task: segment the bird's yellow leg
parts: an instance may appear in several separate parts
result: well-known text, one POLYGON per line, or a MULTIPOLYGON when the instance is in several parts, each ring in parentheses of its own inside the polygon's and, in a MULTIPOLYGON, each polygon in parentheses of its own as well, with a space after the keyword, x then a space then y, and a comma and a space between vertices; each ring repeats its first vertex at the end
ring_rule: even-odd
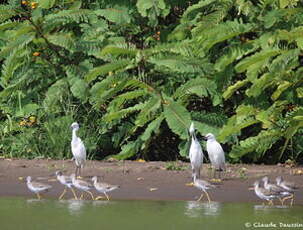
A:
POLYGON ((41 199, 41 197, 39 193, 35 193, 37 194, 37 197, 40 201, 41 199))
POLYGON ((59 200, 61 200, 65 194, 66 193, 66 189, 65 187, 62 193, 59 197, 59 200))
POLYGON ((81 201, 83 198, 83 193, 82 191, 80 198, 81 201))
MULTIPOLYGON (((290 195, 290 196, 283 198, 283 203, 285 200, 292 199, 293 199, 293 195, 290 195)), ((291 201, 291 203, 292 203, 292 202, 291 201)))
POLYGON ((211 201, 211 200, 208 193, 205 191, 204 191, 208 199, 209 204, 211 201))
POLYGON ((284 203, 284 200, 279 197, 279 202, 280 200, 282 207, 284 203))
POLYGON ((108 193, 104 193, 104 194, 109 202, 109 200, 110 200, 108 195, 106 194, 108 193))
POLYGON ((70 188, 73 194, 75 199, 78 200, 77 196, 73 188, 70 188))
POLYGON ((204 194, 202 193, 204 192, 202 192, 198 200, 196 201, 201 201, 202 198, 204 194))
POLYGON ((86 191, 89 195, 90 193, 90 195, 92 198, 92 200, 94 200, 94 196, 93 195, 90 191, 86 191))

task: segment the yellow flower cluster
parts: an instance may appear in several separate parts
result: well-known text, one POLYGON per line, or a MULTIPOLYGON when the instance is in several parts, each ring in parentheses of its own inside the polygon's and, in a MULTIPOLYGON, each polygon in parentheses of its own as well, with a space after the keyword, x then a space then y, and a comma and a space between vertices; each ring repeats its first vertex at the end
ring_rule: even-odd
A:
POLYGON ((38 4, 37 2, 31 2, 23 0, 21 3, 22 5, 31 7, 32 9, 36 9, 38 4))
POLYGON ((23 120, 19 122, 19 125, 22 126, 32 126, 37 123, 37 118, 35 116, 31 116, 28 118, 23 118, 23 120))

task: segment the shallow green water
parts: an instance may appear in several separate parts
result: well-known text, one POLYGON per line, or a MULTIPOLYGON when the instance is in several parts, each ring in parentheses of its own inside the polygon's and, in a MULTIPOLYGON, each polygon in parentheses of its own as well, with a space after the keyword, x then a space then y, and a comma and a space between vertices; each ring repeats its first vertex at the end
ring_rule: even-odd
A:
POLYGON ((301 228, 282 228, 285 229, 303 229, 303 206, 285 207, 265 207, 258 205, 241 203, 213 203, 209 204, 205 203, 190 201, 179 201, 177 202, 167 201, 80 201, 70 200, 66 201, 44 200, 40 201, 36 200, 28 200, 20 198, 0 198, 0 230, 58 230, 63 229, 67 230, 122 229, 128 230, 171 229, 210 229, 214 230, 219 229, 250 229, 245 226, 253 228, 262 229, 260 224, 276 224, 277 228, 265 228, 268 229, 279 229, 280 223, 291 224, 297 225, 302 224, 301 228))

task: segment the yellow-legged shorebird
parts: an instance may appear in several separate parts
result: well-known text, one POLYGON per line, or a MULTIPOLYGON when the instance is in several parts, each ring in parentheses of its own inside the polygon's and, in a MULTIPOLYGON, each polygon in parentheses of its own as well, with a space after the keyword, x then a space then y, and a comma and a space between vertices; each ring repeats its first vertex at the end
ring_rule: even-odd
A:
POLYGON ((32 181, 32 180, 30 176, 28 176, 27 179, 27 186, 29 190, 36 194, 39 200, 41 199, 41 194, 45 193, 51 188, 53 187, 51 186, 43 183, 32 181))
MULTIPOLYGON (((96 181, 98 180, 96 176, 95 175, 92 179, 95 189, 99 192, 102 193, 106 196, 107 200, 109 200, 109 195, 108 197, 107 193, 119 188, 121 186, 117 185, 112 185, 107 183, 101 182, 96 181)), ((97 198, 96 196, 96 200, 103 198, 102 196, 98 196, 97 198)))
POLYGON ((269 182, 269 178, 266 176, 267 177, 263 177, 262 180, 264 184, 264 188, 273 192, 276 192, 280 195, 277 198, 280 200, 281 204, 282 206, 284 202, 284 201, 285 200, 281 199, 287 197, 291 195, 292 194, 281 187, 275 184, 273 184, 269 182))
POLYGON ((280 176, 276 178, 276 181, 277 185, 281 187, 290 193, 290 195, 286 197, 283 198, 283 202, 284 201, 288 199, 291 199, 291 203, 289 204, 293 205, 294 199, 294 194, 295 192, 299 187, 293 182, 286 181, 280 176))
POLYGON ((70 176, 63 175, 61 171, 56 171, 57 180, 65 187, 62 193, 59 197, 59 200, 61 200, 67 191, 67 188, 69 188, 72 192, 74 196, 75 199, 77 199, 77 197, 73 188, 72 187, 73 185, 72 180, 70 176))
POLYGON ((202 198, 204 194, 205 193, 207 197, 209 204, 211 200, 207 191, 207 190, 212 189, 218 187, 204 180, 200 179, 196 179, 195 175, 194 178, 193 186, 197 188, 202 191, 201 195, 197 201, 200 201, 202 198))
POLYGON ((267 189, 260 187, 260 182, 258 181, 257 180, 254 184, 254 189, 255 193, 260 199, 268 201, 269 206, 270 205, 273 205, 273 200, 279 197, 279 193, 277 192, 271 191, 267 189))
POLYGON ((92 200, 94 200, 94 196, 93 195, 89 190, 91 190, 93 187, 90 183, 83 180, 77 179, 76 178, 75 174, 71 174, 70 178, 71 176, 73 186, 82 192, 81 195, 80 199, 84 198, 83 197, 83 192, 85 192, 89 194, 91 196, 92 200))

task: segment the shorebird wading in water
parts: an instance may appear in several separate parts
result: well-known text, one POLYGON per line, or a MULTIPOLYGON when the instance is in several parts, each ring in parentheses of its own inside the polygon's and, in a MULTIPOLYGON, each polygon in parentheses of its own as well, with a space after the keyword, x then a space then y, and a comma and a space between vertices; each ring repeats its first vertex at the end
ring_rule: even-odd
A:
POLYGON ((273 201, 274 199, 279 197, 280 194, 277 192, 271 191, 264 188, 260 187, 260 183, 261 182, 257 181, 254 184, 254 189, 255 193, 259 198, 263 200, 267 200, 268 202, 268 204, 273 205, 273 201))
POLYGON ((209 157, 213 170, 214 173, 213 176, 215 179, 216 175, 217 170, 219 173, 219 180, 221 177, 221 171, 225 171, 225 157, 224 152, 221 146, 216 140, 215 136, 211 133, 209 133, 203 138, 207 141, 206 146, 206 147, 209 157))
POLYGON ((80 199, 84 198, 83 197, 83 192, 85 192, 89 194, 91 196, 92 200, 94 200, 94 196, 93 195, 89 190, 90 190, 94 187, 91 184, 83 180, 77 179, 76 178, 75 174, 71 174, 70 178, 71 176, 73 186, 82 192, 81 195, 80 199))
POLYGON ((291 196, 292 194, 286 190, 279 186, 275 184, 273 184, 269 182, 269 178, 266 176, 262 178, 262 180, 264 184, 264 188, 271 191, 279 193, 278 199, 280 200, 282 206, 284 202, 284 201, 285 200, 280 198, 285 198, 291 196))
POLYGON ((77 132, 79 128, 79 124, 76 122, 75 122, 71 124, 72 134, 71 148, 74 160, 75 160, 76 166, 75 175, 78 176, 78 172, 80 177, 81 175, 81 169, 82 167, 83 169, 86 158, 86 150, 81 138, 77 137, 76 131, 77 132))
POLYGON ((191 137, 191 144, 189 152, 189 156, 191 164, 192 170, 192 178, 195 179, 195 178, 199 179, 200 177, 200 172, 203 162, 203 152, 200 144, 196 137, 194 125, 193 121, 189 129, 189 133, 191 137))
POLYGON ((294 200, 294 196, 295 190, 297 190, 299 188, 295 183, 286 181, 280 176, 276 178, 276 181, 277 185, 281 187, 290 193, 290 195, 286 197, 285 196, 282 200, 284 201, 288 199, 291 199, 291 203, 289 204, 293 205, 294 200))
MULTIPOLYGON (((97 176, 94 176, 92 179, 95 189, 99 192, 104 194, 106 197, 108 201, 109 199, 109 195, 108 197, 107 193, 112 191, 120 187, 121 186, 108 184, 106 183, 98 182, 97 176)), ((99 196, 95 198, 97 200, 102 198, 104 197, 99 196)))
POLYGON ((195 175, 194 177, 194 181, 193 186, 197 188, 202 191, 201 195, 197 201, 200 201, 202 198, 204 194, 205 193, 207 197, 209 204, 211 200, 208 193, 207 194, 207 190, 212 189, 218 187, 204 180, 198 179, 196 179, 195 175))
POLYGON ((53 187, 49 185, 43 183, 37 182, 32 181, 31 177, 29 175, 27 178, 27 186, 29 190, 36 194, 39 200, 41 199, 41 194, 45 193, 46 192, 51 188, 53 187))
POLYGON ((59 200, 63 198, 63 197, 67 191, 67 188, 69 188, 72 192, 76 200, 77 198, 77 197, 74 190, 73 190, 72 186, 73 186, 71 177, 69 176, 63 175, 61 171, 56 171, 57 180, 63 185, 65 186, 64 190, 61 195, 60 194, 59 200))

